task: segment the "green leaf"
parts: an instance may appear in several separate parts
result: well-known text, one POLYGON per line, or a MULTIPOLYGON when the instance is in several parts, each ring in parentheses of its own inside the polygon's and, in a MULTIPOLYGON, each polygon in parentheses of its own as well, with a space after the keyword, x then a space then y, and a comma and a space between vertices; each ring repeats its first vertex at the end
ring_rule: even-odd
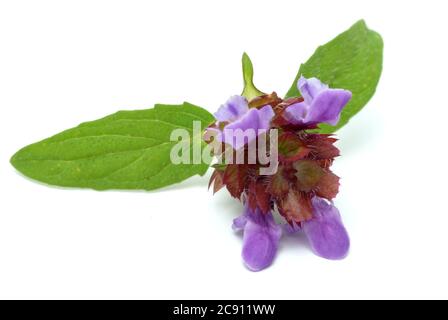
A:
POLYGON ((262 95, 265 94, 256 88, 253 82, 253 65, 249 57, 246 53, 243 53, 242 60, 242 67, 243 73, 244 87, 243 91, 241 95, 245 97, 249 100, 262 95))
POLYGON ((300 96, 297 86, 297 82, 300 76, 318 78, 325 83, 334 88, 343 88, 351 91, 353 95, 352 99, 342 111, 341 118, 337 126, 332 126, 325 124, 319 125, 321 133, 330 133, 335 131, 346 124, 350 119, 364 107, 373 95, 381 75, 383 54, 383 42, 381 36, 377 33, 368 29, 364 21, 360 20, 348 30, 338 36, 328 43, 318 48, 308 61, 304 64, 302 64, 296 77, 285 98, 300 96))
MULTIPOLYGON (((171 149, 178 141, 170 141, 171 131, 179 128, 186 129, 190 136, 194 134, 193 121, 200 121, 199 135, 201 140, 204 129, 215 120, 208 111, 188 103, 181 105, 156 105, 153 109, 129 111, 121 111, 101 119, 85 123, 37 143, 27 146, 16 153, 11 160, 12 165, 23 174, 38 181, 57 186, 89 188, 100 190, 111 189, 141 189, 150 190, 170 185, 184 180, 196 174, 203 175, 207 170, 210 164, 173 164, 170 160, 171 149)), ((194 146, 190 144, 190 151, 194 146)))

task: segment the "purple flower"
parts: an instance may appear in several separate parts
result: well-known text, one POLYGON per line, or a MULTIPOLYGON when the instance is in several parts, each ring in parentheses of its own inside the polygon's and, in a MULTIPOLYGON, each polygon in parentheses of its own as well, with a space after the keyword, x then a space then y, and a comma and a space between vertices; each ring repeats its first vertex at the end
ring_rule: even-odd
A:
POLYGON ((242 256, 246 266, 252 271, 259 271, 270 266, 274 259, 278 248, 278 243, 282 233, 281 227, 275 222, 271 212, 265 214, 258 208, 255 210, 250 209, 248 205, 246 204, 245 212, 239 217, 233 220, 233 230, 243 230, 243 245, 242 256))
POLYGON ((313 219, 302 223, 302 227, 308 239, 313 250, 317 255, 327 259, 337 260, 342 259, 347 255, 350 245, 350 241, 347 232, 343 226, 340 214, 336 207, 322 198, 316 196, 312 199, 313 211, 313 219))
MULTIPOLYGON (((350 245, 350 241, 346 230, 343 225, 338 209, 326 200, 316 196, 312 199, 313 211, 313 219, 302 222, 300 226, 294 223, 293 225, 285 224, 285 231, 291 234, 303 230, 308 239, 315 254, 326 259, 336 260, 343 259, 348 253, 350 245)), ((270 266, 274 260, 282 233, 282 227, 275 222, 271 212, 264 215, 260 209, 253 210, 246 204, 245 212, 233 221, 233 230, 244 230, 242 257, 247 267, 252 271, 259 271, 270 266)))
POLYGON ((325 84, 316 78, 307 79, 302 76, 298 82, 298 88, 304 98, 303 102, 296 103, 288 107, 285 112, 286 118, 292 123, 298 125, 311 125, 321 123, 327 123, 331 125, 335 125, 339 122, 340 114, 343 108, 348 102, 351 99, 352 95, 350 91, 341 89, 331 89, 325 84))
POLYGON ((218 122, 232 122, 238 119, 248 112, 249 109, 247 100, 243 97, 238 95, 234 95, 229 98, 226 103, 222 105, 214 115, 218 122))
POLYGON ((221 106, 215 114, 215 116, 218 121, 218 127, 224 124, 222 130, 210 129, 215 132, 217 140, 231 145, 236 150, 251 142, 260 134, 267 131, 270 127, 270 122, 274 116, 274 112, 271 106, 267 105, 260 109, 254 108, 249 108, 247 100, 243 96, 234 95, 225 104, 221 106), (242 136, 242 140, 237 138, 239 131, 250 133, 242 136))
POLYGON ((250 108, 247 99, 241 96, 232 96, 215 114, 217 123, 208 129, 215 133, 213 141, 230 145, 236 150, 245 150, 244 146, 252 141, 256 141, 258 135, 271 129, 271 122, 275 115, 272 105, 282 112, 274 120, 274 128, 280 127, 281 132, 289 132, 293 136, 284 149, 297 146, 304 146, 313 150, 313 154, 305 154, 295 160, 301 163, 279 163, 279 172, 273 177, 265 177, 256 169, 238 165, 226 166, 223 171, 216 171, 211 180, 220 187, 226 186, 233 197, 245 200, 244 213, 233 221, 233 229, 243 231, 243 242, 242 257, 247 268, 253 271, 260 271, 270 266, 275 258, 283 228, 287 233, 304 232, 308 239, 312 249, 319 256, 329 259, 343 259, 349 251, 350 241, 341 219, 338 209, 330 202, 338 192, 339 178, 331 172, 326 165, 321 164, 320 159, 332 161, 340 153, 333 144, 336 139, 315 133, 310 135, 306 134, 306 130, 313 128, 320 123, 337 124, 342 110, 351 98, 351 92, 343 89, 332 89, 315 78, 306 79, 302 76, 297 83, 303 99, 285 100, 277 99, 269 100, 271 105, 266 105, 260 108, 250 108), (267 213, 259 208, 271 208, 276 207, 288 223, 284 224, 277 224, 270 209, 267 213), (302 101, 294 103, 290 101, 302 101))

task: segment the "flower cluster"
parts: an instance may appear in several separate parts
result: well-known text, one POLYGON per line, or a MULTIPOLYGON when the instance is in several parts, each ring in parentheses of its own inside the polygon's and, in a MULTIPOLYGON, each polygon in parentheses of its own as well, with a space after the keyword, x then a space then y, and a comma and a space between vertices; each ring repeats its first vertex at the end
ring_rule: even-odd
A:
POLYGON ((316 133, 318 123, 337 124, 342 110, 351 98, 351 94, 348 90, 330 88, 315 78, 306 79, 302 77, 298 82, 298 87, 301 94, 301 98, 280 99, 275 93, 259 96, 249 101, 241 96, 232 96, 215 114, 217 122, 209 129, 218 132, 217 138, 221 144, 229 145, 235 150, 246 150, 251 140, 236 140, 231 135, 232 129, 278 130, 278 165, 276 173, 272 175, 260 175, 261 163, 235 163, 216 166, 210 182, 216 192, 225 186, 232 196, 244 202, 244 213, 233 221, 233 229, 244 231, 242 257, 249 270, 258 271, 269 266, 274 259, 283 230, 290 232, 303 231, 306 235, 314 252, 319 256, 329 259, 341 259, 346 256, 349 248, 349 238, 341 220, 339 212, 332 202, 338 192, 339 178, 330 169, 334 158, 339 156, 339 151, 334 145, 336 140, 332 135, 316 133), (281 219, 273 217, 276 211, 281 219))

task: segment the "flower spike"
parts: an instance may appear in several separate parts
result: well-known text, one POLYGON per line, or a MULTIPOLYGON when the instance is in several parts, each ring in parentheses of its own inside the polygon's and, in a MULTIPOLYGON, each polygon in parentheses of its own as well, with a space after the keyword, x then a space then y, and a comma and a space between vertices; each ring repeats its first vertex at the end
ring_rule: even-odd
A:
MULTIPOLYGON (((208 129, 216 132, 216 138, 218 142, 240 152, 246 157, 250 152, 250 145, 256 142, 257 151, 260 152, 261 134, 276 130, 278 134, 276 159, 278 163, 277 171, 270 175, 261 175, 261 169, 267 165, 260 162, 258 153, 255 163, 227 163, 218 168, 212 176, 215 192, 225 185, 232 196, 244 202, 244 213, 233 221, 233 229, 243 231, 243 244, 242 257, 249 270, 258 271, 270 266, 276 255, 282 228, 274 219, 274 214, 278 213, 291 230, 300 231, 305 233, 314 252, 319 256, 329 259, 342 259, 347 255, 350 242, 338 210, 331 202, 339 192, 339 177, 330 170, 335 157, 339 156, 339 151, 333 144, 337 141, 333 136, 308 131, 316 128, 319 123, 337 124, 341 111, 351 97, 351 92, 341 89, 333 89, 315 78, 307 79, 301 76, 297 85, 303 97, 282 100, 275 94, 257 96, 249 101, 243 96, 232 96, 215 114, 217 122, 208 129), (247 135, 244 139, 237 139, 237 131, 245 133, 253 129, 258 133, 251 137, 247 135)), ((275 145, 275 141, 269 140, 271 147, 275 145)))

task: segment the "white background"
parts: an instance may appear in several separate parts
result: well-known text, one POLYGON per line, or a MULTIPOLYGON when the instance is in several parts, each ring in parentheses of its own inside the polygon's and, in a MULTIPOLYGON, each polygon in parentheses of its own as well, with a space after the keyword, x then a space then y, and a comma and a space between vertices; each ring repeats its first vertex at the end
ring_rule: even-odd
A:
POLYGON ((289 298, 448 298, 448 266, 447 151, 448 107, 446 98, 448 65, 446 1, 180 1, 12 1, 0 1, 0 106, 1 110, 0 187, 0 298, 232 298, 289 298), (360 18, 365 18, 369 27, 381 33, 385 41, 384 70, 376 95, 362 112, 339 132, 341 156, 335 163, 334 171, 343 178, 337 202, 352 240, 351 252, 347 259, 338 262, 322 260, 310 251, 304 238, 287 236, 282 239, 277 258, 271 268, 259 273, 247 272, 240 259, 241 237, 230 230, 231 220, 241 212, 241 206, 223 191, 214 197, 206 188, 208 177, 196 177, 182 184, 156 192, 140 192, 69 190, 45 186, 22 177, 9 165, 9 158, 19 148, 87 120, 92 120, 122 109, 147 108, 158 102, 177 103, 186 100, 213 111, 231 95, 240 93, 242 87, 240 59, 244 50, 250 54, 255 66, 255 82, 260 89, 285 94, 300 65, 315 49, 349 27, 360 18))

